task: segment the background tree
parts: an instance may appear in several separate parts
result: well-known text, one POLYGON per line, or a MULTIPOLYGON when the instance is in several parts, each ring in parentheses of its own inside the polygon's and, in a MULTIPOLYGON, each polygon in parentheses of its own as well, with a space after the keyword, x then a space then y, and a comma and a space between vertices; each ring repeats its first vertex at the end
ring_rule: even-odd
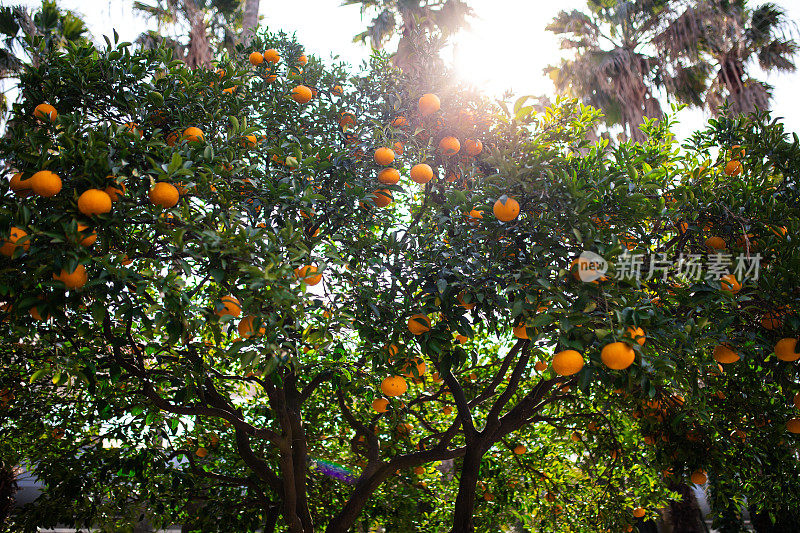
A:
POLYGON ((678 151, 668 119, 645 123, 646 143, 586 146, 599 111, 568 100, 538 114, 525 98, 498 106, 456 84, 445 69, 400 73, 379 56, 361 76, 304 56, 301 45, 281 35, 264 35, 211 69, 189 68, 163 48, 135 53, 125 46, 74 46, 25 71, 8 138, 0 141, 0 159, 20 171, 0 186, 0 296, 3 301, 2 383, 14 396, 0 412, 3 455, 28 462, 47 486, 38 504, 14 515, 12 526, 123 524, 146 512, 153 526, 183 522, 189 530, 347 531, 360 519, 372 525, 422 526, 431 531, 495 530, 512 522, 547 531, 631 528, 675 497, 668 484, 711 477, 738 481, 719 509, 746 498, 760 510, 780 509, 798 495, 796 342, 800 221, 794 179, 800 169, 800 150, 768 116, 719 120, 678 151), (760 277, 621 276, 626 251, 675 260, 690 254, 714 262, 721 243, 732 252, 763 254, 760 277), (605 278, 588 279, 584 251, 599 253, 612 267, 605 278))

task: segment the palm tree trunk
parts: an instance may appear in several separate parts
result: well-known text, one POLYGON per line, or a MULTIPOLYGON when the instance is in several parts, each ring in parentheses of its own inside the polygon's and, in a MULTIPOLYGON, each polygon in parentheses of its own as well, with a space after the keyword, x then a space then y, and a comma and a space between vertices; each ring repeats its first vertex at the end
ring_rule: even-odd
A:
POLYGON ((243 19, 242 42, 246 45, 255 36, 258 26, 258 17, 260 0, 246 0, 243 19))
POLYGON ((184 9, 190 25, 189 39, 189 48, 186 59, 186 63, 190 68, 205 67, 211 66, 212 54, 211 47, 203 12, 197 6, 193 0, 184 0, 184 9))

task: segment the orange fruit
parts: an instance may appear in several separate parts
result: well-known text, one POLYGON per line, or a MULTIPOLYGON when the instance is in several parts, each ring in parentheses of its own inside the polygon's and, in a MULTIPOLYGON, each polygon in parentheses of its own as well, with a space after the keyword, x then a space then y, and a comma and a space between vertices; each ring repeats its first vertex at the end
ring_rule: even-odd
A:
POLYGON ((115 183, 108 186, 103 191, 108 195, 112 202, 118 201, 120 196, 126 194, 126 188, 124 183, 115 183))
POLYGON ((264 56, 260 52, 254 51, 249 55, 249 59, 250 63, 254 66, 260 65, 264 60, 264 56))
POLYGON ((584 362, 582 355, 578 352, 574 350, 568 349, 555 354, 551 363, 554 371, 559 375, 563 376, 567 376, 575 374, 583 368, 584 362))
POLYGON ((63 282, 68 289, 76 289, 84 286, 88 280, 86 271, 84 265, 78 264, 74 271, 69 272, 63 268, 58 275, 54 274, 52 279, 63 282))
POLYGON ((793 402, 794 406, 799 409, 800 409, 800 393, 797 393, 794 397, 793 402))
POLYGON ((483 145, 481 141, 469 138, 465 140, 464 145, 466 151, 468 155, 472 156, 476 156, 481 153, 483 149, 483 145))
POLYGON ((737 160, 743 158, 746 154, 746 149, 739 145, 732 145, 730 152, 730 159, 737 160))
POLYGON ((354 114, 350 112, 342 112, 339 119, 339 124, 342 128, 346 128, 350 126, 354 126, 356 123, 356 118, 354 114))
POLYGON ((159 205, 165 208, 170 208, 175 206, 178 202, 180 196, 177 188, 172 184, 164 182, 157 182, 149 192, 149 200, 155 205, 159 205))
POLYGON ((411 333, 415 335, 420 335, 431 330, 431 322, 429 318, 425 315, 421 314, 416 314, 411 316, 408 320, 408 328, 411 333))
POLYGON ((385 207, 391 204, 393 200, 392 194, 389 190, 383 189, 378 189, 372 193, 374 196, 373 203, 376 207, 381 208, 385 207))
POLYGON ((241 302, 235 297, 231 295, 226 295, 221 298, 215 306, 215 314, 220 317, 228 315, 235 317, 239 317, 242 311, 241 302))
POLYGON ((468 342, 469 338, 463 335, 459 334, 458 333, 455 337, 455 341, 459 344, 464 344, 464 343, 468 342))
POLYGON ((452 407, 450 406, 444 406, 442 410, 442 412, 445 416, 449 416, 452 412, 452 407))
POLYGON ((513 336, 519 339, 525 340, 529 339, 527 332, 527 326, 523 323, 513 327, 513 336))
POLYGON ((202 142, 204 139, 204 135, 201 129, 192 126, 185 129, 182 135, 183 139, 189 142, 202 142))
POLYGON ((448 156, 457 154, 460 150, 460 143, 458 139, 452 136, 448 136, 441 139, 439 143, 439 148, 443 155, 448 156))
POLYGON ((782 327, 783 323, 783 319, 780 313, 776 312, 768 312, 760 321, 762 326, 766 329, 771 331, 782 327))
POLYGON ((395 397, 404 394, 408 387, 404 378, 400 376, 391 376, 384 379, 381 384, 381 390, 383 394, 389 397, 395 397))
POLYGON ((302 54, 298 57, 297 62, 298 64, 302 66, 303 66, 307 65, 308 61, 308 59, 306 55, 304 54, 302 54))
POLYGON ((178 131, 174 131, 169 133, 165 135, 165 141, 168 146, 174 147, 178 140, 178 131))
POLYGON ((399 171, 393 168, 385 168, 379 172, 377 177, 379 182, 388 185, 393 185, 399 182, 400 176, 399 171))
POLYGON ((732 160, 727 163, 724 170, 726 175, 730 177, 735 177, 742 173, 743 169, 742 163, 737 160, 732 160))
POLYGON ((207 449, 203 447, 199 447, 196 451, 196 455, 201 458, 207 457, 208 453, 207 449))
POLYGON ((795 434, 800 434, 800 418, 794 417, 787 421, 786 426, 788 432, 795 434))
POLYGON ((422 116, 428 116, 439 111, 441 104, 439 97, 437 95, 430 93, 422 95, 418 102, 418 107, 419 111, 422 116))
POLYGON ((413 469, 413 470, 415 474, 419 476, 424 475, 425 471, 425 468, 421 466, 418 466, 413 469))
POLYGON ((335 85, 332 90, 332 93, 337 96, 342 96, 343 94, 343 89, 341 85, 335 85))
POLYGON ((483 219, 483 211, 481 210, 471 209, 468 214, 469 219, 468 221, 473 224, 477 223, 479 219, 480 220, 483 219))
POLYGON ((521 445, 517 445, 514 449, 514 453, 517 455, 522 455, 526 453, 527 449, 524 445, 520 444, 521 445))
POLYGON ((395 154, 390 148, 381 147, 376 150, 374 154, 374 159, 375 163, 382 166, 386 166, 391 165, 395 158, 395 154))
POLYGON ((534 365, 534 369, 538 372, 542 372, 546 370, 548 366, 545 362, 541 361, 539 361, 534 365))
POLYGON ((408 120, 403 116, 397 116, 392 120, 391 125, 398 128, 401 127, 408 125, 408 120))
POLYGON ((256 146, 258 142, 257 136, 250 134, 252 135, 247 135, 240 140, 240 145, 247 148, 251 148, 256 146))
POLYGON ((78 210, 83 214, 87 216, 91 216, 110 212, 112 207, 112 201, 109 195, 101 189, 89 189, 80 194, 77 202, 78 210))
POLYGON ((730 292, 735 295, 740 291, 742 287, 733 274, 729 274, 722 277, 720 282, 721 284, 721 290, 728 292, 730 292))
POLYGON ((420 184, 424 184, 429 182, 433 177, 433 172, 432 168, 428 165, 423 163, 424 164, 418 164, 412 167, 410 174, 411 179, 415 182, 420 184))
POLYGON ((78 233, 82 235, 89 234, 85 237, 81 237, 80 244, 85 247, 91 246, 96 242, 97 238, 97 233, 92 230, 90 232, 88 226, 84 224, 78 223, 77 226, 78 233))
POLYGON ((465 293, 464 290, 457 295, 457 299, 459 303, 459 305, 465 309, 465 310, 469 310, 473 309, 476 305, 476 303, 475 302, 465 303, 463 297, 465 293))
POLYGON ((16 227, 12 227, 10 231, 8 239, 3 240, 0 246, 0 254, 1 254, 7 257, 12 257, 17 248, 21 248, 25 251, 29 250, 30 246, 30 239, 26 240, 22 243, 18 243, 19 241, 28 236, 28 233, 23 229, 16 227))
POLYGON ((53 197, 61 191, 62 187, 62 182, 59 176, 51 171, 44 170, 35 173, 30 179, 33 192, 38 195, 44 197, 53 197))
POLYGON ((32 186, 30 179, 23 180, 23 173, 19 172, 14 174, 9 182, 9 186, 12 191, 16 194, 20 196, 27 196, 31 194, 30 190, 32 186))
POLYGON ((262 335, 267 331, 263 325, 259 328, 258 332, 255 331, 254 326, 255 316, 249 315, 242 318, 237 327, 238 332, 242 338, 249 338, 255 335, 262 335))
POLYGON ((520 212, 520 207, 518 202, 512 198, 504 195, 494 203, 493 212, 497 219, 504 222, 509 222, 517 218, 520 212))
POLYGON ((276 63, 280 61, 281 56, 276 49, 268 49, 262 53, 264 60, 272 63, 276 63))
POLYGON ((796 353, 797 339, 791 338, 782 338, 775 344, 774 352, 779 360, 789 362, 797 361, 800 357, 800 353, 796 353))
POLYGON ((403 367, 402 372, 405 377, 410 379, 423 376, 427 370, 427 366, 424 360, 420 358, 414 358, 414 359, 407 361, 403 367), (414 372, 414 368, 416 368, 416 375, 414 372))
POLYGON ((372 409, 378 413, 382 413, 386 412, 388 408, 389 402, 386 398, 376 398, 372 403, 372 409))
POLYGON ((716 250, 722 250, 726 249, 726 245, 725 240, 717 236, 713 236, 708 238, 705 242, 706 247, 716 250))
POLYGON ((634 509, 632 513, 635 518, 640 518, 644 517, 646 513, 645 509, 639 507, 634 509))
POLYGON ((312 286, 316 285, 320 282, 322 278, 322 274, 318 272, 317 266, 311 265, 305 265, 307 266, 300 267, 294 270, 294 274, 296 278, 306 283, 307 285, 312 286))
POLYGON ((402 155, 404 150, 404 146, 402 142, 398 141, 397 140, 394 144, 393 142, 393 148, 396 154, 401 155, 402 155))
POLYGON ((728 364, 733 363, 741 359, 734 349, 729 345, 724 344, 720 344, 715 347, 713 351, 713 359, 719 363, 728 364))
POLYGON ((296 102, 300 104, 305 104, 309 102, 312 98, 312 94, 311 89, 303 85, 298 85, 292 89, 291 98, 296 102))
POLYGON ((702 485, 706 483, 708 479, 705 471, 701 469, 696 469, 691 475, 691 482, 698 485, 702 485))
POLYGON ((270 72, 265 72, 264 77, 266 82, 271 84, 277 80, 277 75, 270 72))
POLYGON ((51 104, 43 103, 36 106, 34 110, 34 117, 40 120, 53 122, 57 119, 58 114, 55 108, 51 104))
POLYGON ((644 330, 640 327, 628 327, 626 331, 629 336, 641 346, 645 345, 646 339, 644 330))
POLYGON ((627 368, 635 361, 635 352, 627 343, 621 342, 616 342, 605 345, 601 352, 601 358, 603 363, 608 367, 615 370, 622 370, 627 368))

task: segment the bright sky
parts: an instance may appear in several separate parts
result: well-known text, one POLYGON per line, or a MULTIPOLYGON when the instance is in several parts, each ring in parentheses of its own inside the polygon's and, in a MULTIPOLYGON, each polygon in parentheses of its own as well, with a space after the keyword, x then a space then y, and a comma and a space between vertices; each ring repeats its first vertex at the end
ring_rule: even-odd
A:
MULTIPOLYGON (((547 63, 557 63, 560 52, 556 37, 543 29, 559 10, 585 7, 585 0, 470 0, 477 15, 470 32, 459 36, 453 51, 453 59, 462 77, 492 95, 498 95, 510 88, 518 95, 534 95, 553 94, 552 82, 541 73, 547 63)), ((369 54, 368 46, 352 43, 352 37, 363 30, 368 17, 362 20, 358 6, 341 6, 339 0, 307 0, 303 2, 279 2, 275 0, 261 0, 262 26, 296 33, 308 52, 327 58, 332 54, 339 55, 342 60, 357 64, 369 54)), ((132 41, 147 27, 147 20, 132 14, 132 0, 59 0, 59 6, 81 13, 96 38, 116 27, 121 39, 132 41)), ((800 133, 800 101, 796 96, 796 83, 800 82, 800 74, 764 74, 760 72, 755 76, 775 86, 772 110, 784 119, 788 130, 800 133)), ((680 114, 681 126, 679 132, 681 137, 702 126, 707 117, 701 110, 687 110, 680 114)), ((800 22, 800 3, 795 0, 775 0, 786 9, 793 20, 800 22)), ((39 0, 18 0, 12 3, 34 6, 39 4, 39 0)))

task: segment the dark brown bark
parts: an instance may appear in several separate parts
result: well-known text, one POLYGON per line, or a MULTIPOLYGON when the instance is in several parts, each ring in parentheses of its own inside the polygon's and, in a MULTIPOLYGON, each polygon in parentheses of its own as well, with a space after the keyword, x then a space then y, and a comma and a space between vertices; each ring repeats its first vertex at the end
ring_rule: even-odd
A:
POLYGON ((190 68, 207 67, 211 65, 212 55, 210 41, 203 11, 199 9, 193 0, 184 0, 184 9, 190 26, 189 35, 189 47, 186 57, 186 63, 190 68))
POLYGON ((685 484, 677 484, 669 488, 682 496, 681 501, 674 501, 670 502, 670 512, 673 530, 685 533, 704 533, 706 529, 701 519, 701 513, 697 501, 691 488, 685 484))
POLYGON ((475 531, 473 520, 477 482, 479 478, 480 463, 484 452, 482 447, 475 446, 467 451, 464 457, 459 483, 459 487, 454 510, 452 533, 470 533, 475 531))

